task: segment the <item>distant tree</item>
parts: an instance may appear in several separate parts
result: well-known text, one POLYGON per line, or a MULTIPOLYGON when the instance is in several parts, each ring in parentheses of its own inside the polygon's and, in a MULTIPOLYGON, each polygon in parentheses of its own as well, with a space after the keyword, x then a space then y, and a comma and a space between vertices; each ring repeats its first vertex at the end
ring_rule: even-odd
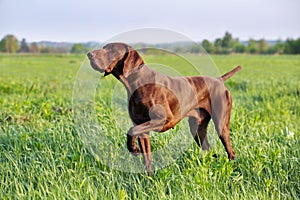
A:
POLYGON ((222 39, 221 38, 217 38, 214 43, 215 49, 215 53, 218 53, 216 54, 221 53, 222 53, 222 39))
POLYGON ((5 43, 4 39, 3 38, 0 42, 0 52, 6 52, 5 43))
POLYGON ((294 40, 292 39, 287 39, 284 46, 284 53, 287 54, 292 54, 293 50, 293 44, 294 40))
POLYGON ((36 42, 32 42, 30 45, 29 49, 31 53, 39 53, 39 48, 36 42))
POLYGON ((40 49, 40 52, 43 53, 51 53, 51 51, 50 47, 46 47, 42 45, 40 49))
POLYGON ((300 54, 300 39, 299 37, 296 41, 295 39, 294 46, 294 53, 296 54, 300 54))
POLYGON ((213 53, 214 51, 214 45, 206 39, 202 41, 202 46, 207 52, 208 53, 213 53))
POLYGON ((85 49, 83 45, 79 43, 75 44, 74 44, 71 49, 71 53, 76 53, 76 54, 80 53, 84 53, 85 49))
POLYGON ((18 52, 23 53, 28 53, 29 51, 29 47, 27 43, 25 38, 23 38, 21 42, 21 46, 19 50, 18 51, 18 52))
POLYGON ((214 46, 217 47, 222 47, 222 39, 221 38, 217 38, 214 43, 214 46))
POLYGON ((248 48, 247 49, 248 53, 254 54, 258 52, 257 45, 256 41, 254 39, 250 39, 248 42, 248 48))
POLYGON ((291 39, 287 39, 284 46, 284 53, 287 54, 300 54, 300 38, 296 39, 298 40, 291 39))
POLYGON ((258 42, 257 46, 258 45, 257 49, 258 47, 258 53, 263 54, 268 53, 269 45, 266 41, 265 39, 260 39, 258 42))
POLYGON ((246 46, 243 44, 239 42, 237 44, 236 42, 233 46, 233 51, 236 53, 245 53, 246 51, 246 46))
POLYGON ((220 45, 224 48, 228 49, 232 48, 233 40, 232 35, 228 32, 226 32, 225 35, 222 40, 222 45, 220 45))
POLYGON ((270 47, 270 51, 273 51, 270 53, 275 53, 282 54, 284 51, 284 44, 281 40, 277 40, 276 44, 271 48, 270 47))
POLYGON ((231 52, 240 53, 244 53, 246 48, 244 44, 240 43, 239 39, 237 38, 235 39, 233 39, 231 43, 232 43, 231 52))
POLYGON ((11 53, 16 53, 19 48, 19 43, 17 39, 14 35, 8 34, 10 35, 5 36, 0 42, 0 50, 4 52, 11 53))

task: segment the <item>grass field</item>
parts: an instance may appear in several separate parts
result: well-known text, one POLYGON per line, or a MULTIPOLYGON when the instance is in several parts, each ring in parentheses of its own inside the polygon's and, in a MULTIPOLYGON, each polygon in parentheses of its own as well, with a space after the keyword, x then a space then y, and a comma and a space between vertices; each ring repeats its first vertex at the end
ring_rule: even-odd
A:
MULTIPOLYGON (((156 171, 153 177, 149 177, 144 173, 131 173, 119 171, 106 166, 86 149, 76 127, 72 107, 72 93, 76 74, 85 56, 81 55, 0 55, 0 199, 38 199, 42 198, 57 199, 299 199, 300 193, 300 125, 300 56, 254 56, 244 55, 212 56, 222 74, 237 65, 242 65, 244 69, 225 83, 233 95, 233 105, 231 125, 231 140, 238 159, 234 162, 228 162, 224 148, 217 139, 212 151, 218 154, 218 158, 214 158, 209 154, 203 153, 194 142, 174 163, 156 171)), ((96 90, 100 95, 95 106, 98 122, 109 128, 110 138, 120 146, 125 146, 125 133, 111 124, 113 113, 112 109, 107 109, 110 105, 110 94, 117 80, 107 76, 104 82, 104 90, 96 90)), ((153 149, 159 148, 172 136, 171 132, 164 135, 153 134, 153 149)), ((164 62, 176 65, 176 60, 166 57, 145 56, 148 62, 164 62)), ((197 60, 196 55, 191 58, 197 60)))

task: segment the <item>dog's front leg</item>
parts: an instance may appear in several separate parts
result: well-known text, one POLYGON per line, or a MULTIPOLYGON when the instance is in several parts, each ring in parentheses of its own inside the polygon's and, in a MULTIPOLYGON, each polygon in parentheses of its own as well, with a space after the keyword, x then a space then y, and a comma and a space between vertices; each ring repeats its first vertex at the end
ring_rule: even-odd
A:
POLYGON ((138 137, 138 140, 143 157, 145 168, 146 166, 146 170, 151 177, 152 175, 152 155, 151 151, 150 138, 149 133, 145 134, 143 134, 138 137))
POLYGON ((137 155, 135 156, 139 155, 140 151, 136 143, 136 140, 137 136, 134 136, 127 134, 127 147, 129 151, 130 152, 134 155, 137 155))
POLYGON ((127 134, 127 142, 128 148, 132 153, 132 150, 138 148, 135 143, 135 139, 138 138, 139 143, 144 159, 144 163, 147 171, 149 175, 152 175, 152 156, 151 149, 149 132, 152 131, 156 131, 160 130, 163 126, 165 122, 165 120, 151 120, 151 121, 143 123, 144 124, 137 125, 131 128, 130 129, 127 134))

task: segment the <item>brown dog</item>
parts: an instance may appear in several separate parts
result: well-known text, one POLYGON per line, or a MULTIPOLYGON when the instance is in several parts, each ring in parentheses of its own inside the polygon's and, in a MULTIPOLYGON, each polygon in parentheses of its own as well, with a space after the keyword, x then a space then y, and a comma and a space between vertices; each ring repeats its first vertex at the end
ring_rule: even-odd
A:
POLYGON ((229 159, 234 159, 235 155, 230 142, 230 137, 229 130, 232 101, 230 93, 222 83, 242 68, 239 66, 219 78, 215 78, 202 76, 184 77, 170 77, 155 71, 147 67, 141 57, 133 48, 126 44, 120 43, 110 43, 103 47, 103 49, 93 51, 87 54, 92 67, 96 70, 107 75, 112 74, 125 86, 128 96, 128 104, 129 114, 134 125, 127 133, 127 146, 130 152, 137 155, 142 152, 146 169, 150 174, 152 171, 152 161, 149 131, 163 132, 175 126, 183 117, 189 117, 189 122, 190 130, 197 144, 205 150, 209 150, 210 146, 206 136, 208 123, 212 117, 217 132, 227 152, 229 159), (138 139, 140 150, 136 144, 136 139, 138 139))

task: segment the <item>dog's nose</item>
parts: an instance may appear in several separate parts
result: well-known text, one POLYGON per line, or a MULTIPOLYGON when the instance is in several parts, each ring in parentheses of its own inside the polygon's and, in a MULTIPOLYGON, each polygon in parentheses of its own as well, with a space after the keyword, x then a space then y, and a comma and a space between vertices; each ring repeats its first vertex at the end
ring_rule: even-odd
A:
POLYGON ((93 58, 94 56, 93 52, 89 52, 87 55, 89 59, 93 58))

